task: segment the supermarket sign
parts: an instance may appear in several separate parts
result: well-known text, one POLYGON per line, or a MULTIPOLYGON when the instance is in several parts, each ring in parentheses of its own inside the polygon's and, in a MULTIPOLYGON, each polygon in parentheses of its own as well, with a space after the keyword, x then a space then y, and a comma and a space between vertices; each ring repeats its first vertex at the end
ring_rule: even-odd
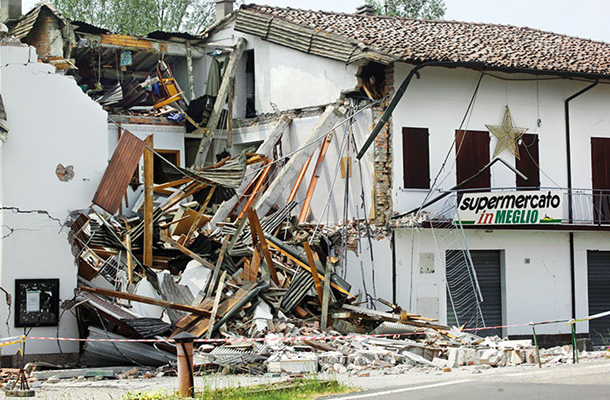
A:
POLYGON ((561 191, 549 190, 545 191, 525 191, 482 193, 469 193, 463 194, 454 220, 454 224, 473 225, 504 225, 557 224, 562 222, 563 214, 563 195, 561 191))

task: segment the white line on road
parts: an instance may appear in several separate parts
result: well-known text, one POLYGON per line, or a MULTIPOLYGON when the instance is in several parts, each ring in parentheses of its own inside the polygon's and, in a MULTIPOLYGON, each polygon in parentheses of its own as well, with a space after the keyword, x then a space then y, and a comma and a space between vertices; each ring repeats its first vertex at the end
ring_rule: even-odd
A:
MULTIPOLYGON (((532 375, 545 374, 558 371, 554 369, 537 369, 531 371, 514 373, 506 374, 499 374, 496 376, 503 377, 512 377, 525 376, 532 375)), ((610 368, 610 364, 605 364, 601 365, 596 365, 577 368, 579 369, 577 370, 602 369, 610 368)), ((574 365, 572 364, 558 364, 561 365, 574 365)))
POLYGON ((341 397, 337 398, 333 398, 330 400, 349 400, 360 399, 370 397, 386 395, 405 392, 439 387, 458 384, 467 382, 471 382, 473 380, 461 380, 459 381, 455 381, 439 383, 422 386, 404 388, 391 390, 380 392, 367 393, 363 394, 341 397))

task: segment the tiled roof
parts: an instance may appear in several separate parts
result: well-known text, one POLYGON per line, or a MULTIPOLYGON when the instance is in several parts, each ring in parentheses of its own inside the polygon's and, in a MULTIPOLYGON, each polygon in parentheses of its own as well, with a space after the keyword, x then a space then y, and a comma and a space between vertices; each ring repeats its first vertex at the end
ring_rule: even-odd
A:
POLYGON ((17 24, 11 31, 10 34, 14 36, 18 39, 22 39, 28 36, 37 21, 40 14, 43 9, 47 10, 51 13, 63 24, 67 23, 65 19, 55 8, 55 7, 48 3, 43 2, 28 12, 17 24))
POLYGON ((271 21, 280 20, 310 29, 344 37, 351 42, 363 45, 374 51, 406 62, 445 61, 467 63, 480 63, 490 69, 531 70, 564 74, 573 74, 587 76, 610 77, 610 44, 523 27, 503 25, 470 23, 439 20, 420 20, 397 17, 373 16, 303 10, 255 5, 243 5, 239 13, 269 17, 271 21))

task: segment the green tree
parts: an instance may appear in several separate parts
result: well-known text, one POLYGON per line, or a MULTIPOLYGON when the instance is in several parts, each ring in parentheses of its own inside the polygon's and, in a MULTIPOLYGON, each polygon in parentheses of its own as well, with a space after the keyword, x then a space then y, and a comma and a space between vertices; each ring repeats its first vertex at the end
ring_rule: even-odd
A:
POLYGON ((213 0, 76 0, 53 0, 53 4, 60 12, 73 21, 80 21, 104 28, 114 33, 137 35, 143 35, 158 30, 173 32, 186 32, 197 33, 214 22, 215 14, 215 6, 213 0))
POLYGON ((441 19, 445 15, 446 7, 443 0, 366 0, 366 3, 374 6, 377 14, 381 15, 398 16, 421 19, 441 19))

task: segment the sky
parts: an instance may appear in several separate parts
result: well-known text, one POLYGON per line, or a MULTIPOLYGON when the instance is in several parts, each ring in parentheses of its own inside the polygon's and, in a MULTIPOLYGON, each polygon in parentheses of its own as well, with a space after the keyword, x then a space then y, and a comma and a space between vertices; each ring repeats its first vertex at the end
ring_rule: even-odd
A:
MULTIPOLYGON (((610 1, 604 0, 511 0, 507 1, 495 0, 445 0, 447 11, 444 19, 449 20, 515 25, 533 28, 590 39, 610 42, 610 30, 608 26, 608 17, 610 13, 610 1)), ((357 7, 364 4, 364 0, 246 0, 246 3, 255 3, 283 7, 353 13, 357 7)), ((33 7, 39 0, 22 0, 24 13, 33 7)))

